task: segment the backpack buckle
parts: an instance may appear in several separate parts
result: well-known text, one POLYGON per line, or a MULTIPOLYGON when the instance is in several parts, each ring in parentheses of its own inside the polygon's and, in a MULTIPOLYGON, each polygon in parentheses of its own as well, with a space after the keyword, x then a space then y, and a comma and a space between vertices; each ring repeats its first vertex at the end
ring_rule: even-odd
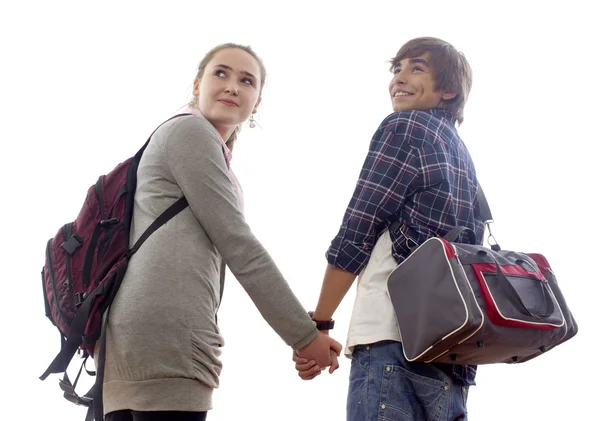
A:
POLYGON ((83 241, 80 236, 76 235, 71 235, 71 237, 66 241, 61 244, 61 247, 70 255, 72 255, 78 248, 82 246, 83 242, 83 241))
POLYGON ((88 407, 92 404, 93 399, 88 397, 82 396, 77 396, 76 394, 72 393, 65 392, 63 396, 67 400, 79 406, 83 406, 88 407))
POLYGON ((75 293, 75 306, 78 307, 84 302, 87 297, 87 295, 85 292, 81 293, 82 292, 79 292, 75 293))
POLYGON ((77 405, 89 407, 94 399, 86 396, 78 396, 70 382, 64 379, 59 380, 59 385, 61 389, 64 393, 64 398, 69 401, 77 405))
POLYGON ((110 218, 112 219, 102 220, 99 223, 99 225, 104 228, 108 226, 113 225, 119 222, 119 219, 117 218, 110 218))

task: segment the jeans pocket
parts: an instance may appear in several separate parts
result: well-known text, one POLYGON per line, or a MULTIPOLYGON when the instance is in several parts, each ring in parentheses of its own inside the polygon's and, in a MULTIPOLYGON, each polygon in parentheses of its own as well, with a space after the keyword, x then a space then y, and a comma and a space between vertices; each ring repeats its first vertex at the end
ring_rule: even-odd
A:
POLYGON ((364 421, 368 410, 368 402, 369 385, 370 379, 368 365, 368 356, 365 356, 366 353, 358 353, 355 349, 351 364, 349 384, 346 409, 347 411, 347 420, 352 421, 364 421))
POLYGON ((359 365, 363 370, 367 372, 369 371, 370 359, 371 359, 370 348, 366 347, 362 345, 358 345, 354 347, 352 355, 352 361, 359 365))
POLYGON ((462 386, 462 392, 463 402, 465 409, 465 413, 467 404, 469 390, 470 386, 466 385, 462 386))
POLYGON ((441 380, 417 374, 399 366, 388 365, 383 368, 378 419, 388 421, 438 421, 448 411, 449 393, 450 388, 449 384, 441 380))

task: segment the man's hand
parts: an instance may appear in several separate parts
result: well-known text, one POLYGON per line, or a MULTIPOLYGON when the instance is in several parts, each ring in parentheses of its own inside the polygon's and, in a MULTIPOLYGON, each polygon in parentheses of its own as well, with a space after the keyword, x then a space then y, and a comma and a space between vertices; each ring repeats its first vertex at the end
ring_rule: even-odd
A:
POLYGON ((342 345, 327 335, 319 331, 319 336, 307 345, 296 352, 296 355, 307 360, 307 362, 314 361, 316 365, 322 368, 335 365, 334 371, 338 367, 337 358, 340 354, 342 349, 342 345))
POLYGON ((332 349, 331 348, 330 352, 332 360, 332 364, 329 369, 329 373, 331 374, 340 367, 339 366, 338 358, 340 355, 341 349, 340 352, 337 352, 332 349))
MULTIPOLYGON (((329 372, 332 373, 340 366, 337 359, 342 350, 342 345, 328 336, 328 331, 320 331, 319 337, 312 342, 307 346, 295 353, 293 359, 296 363, 296 368, 299 372, 299 376, 305 380, 309 380, 319 375, 322 370, 329 366, 329 372), (327 345, 323 346, 324 341, 327 345)), ((332 316, 355 279, 356 275, 328 264, 325 274, 318 304, 312 316, 313 320, 330 320, 332 316)))
MULTIPOLYGON (((321 374, 321 372, 327 367, 318 365, 316 361, 305 358, 297 352, 293 352, 293 361, 296 363, 295 366, 299 376, 304 380, 310 380, 321 374)), ((333 343, 337 344, 338 348, 331 347, 329 350, 330 364, 327 364, 330 366, 329 373, 332 373, 339 368, 338 357, 341 353, 342 347, 337 341, 331 340, 333 343)), ((327 336, 326 334, 320 333, 320 335, 327 336)))
POLYGON ((296 364, 295 363, 295 368, 298 372, 299 377, 303 380, 312 380, 317 376, 321 374, 322 370, 316 363, 315 361, 308 361, 307 359, 299 357, 294 351, 293 356, 293 360, 296 364))

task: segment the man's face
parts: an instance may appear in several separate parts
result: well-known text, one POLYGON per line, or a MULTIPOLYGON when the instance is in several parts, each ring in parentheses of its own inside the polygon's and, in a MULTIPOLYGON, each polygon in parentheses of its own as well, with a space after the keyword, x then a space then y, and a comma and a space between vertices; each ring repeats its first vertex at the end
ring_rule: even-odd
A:
POLYGON ((389 90, 394 112, 398 112, 404 110, 424 110, 442 106, 442 100, 449 100, 457 95, 454 93, 449 93, 435 89, 434 69, 429 65, 429 52, 417 57, 402 59, 393 69, 393 77, 389 86, 389 90))

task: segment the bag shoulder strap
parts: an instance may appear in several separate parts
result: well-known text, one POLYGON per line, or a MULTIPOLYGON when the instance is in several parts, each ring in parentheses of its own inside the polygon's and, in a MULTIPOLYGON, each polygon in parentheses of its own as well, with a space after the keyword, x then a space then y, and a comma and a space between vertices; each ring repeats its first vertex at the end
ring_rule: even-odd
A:
POLYGON ((479 218, 482 222, 487 223, 492 222, 493 220, 492 214, 484 192, 482 188, 480 183, 478 183, 478 187, 477 194, 479 209, 479 218))
MULTIPOLYGON (((489 225, 493 220, 492 214, 484 192, 480 184, 478 184, 477 194, 478 206, 476 218, 486 224, 490 233, 490 237, 493 238, 489 225)), ((457 226, 448 232, 443 238, 448 241, 453 242, 464 232, 468 234, 469 238, 470 244, 476 244, 475 233, 471 230, 463 226, 457 226)))
POLYGON ((479 209, 479 219, 484 222, 487 227, 489 234, 488 239, 488 243, 493 251, 497 252, 501 250, 500 246, 496 240, 491 230, 490 224, 494 222, 489 205, 485 196, 485 194, 480 184, 478 184, 478 189, 477 193, 479 209), (492 239, 493 243, 490 242, 492 239))

